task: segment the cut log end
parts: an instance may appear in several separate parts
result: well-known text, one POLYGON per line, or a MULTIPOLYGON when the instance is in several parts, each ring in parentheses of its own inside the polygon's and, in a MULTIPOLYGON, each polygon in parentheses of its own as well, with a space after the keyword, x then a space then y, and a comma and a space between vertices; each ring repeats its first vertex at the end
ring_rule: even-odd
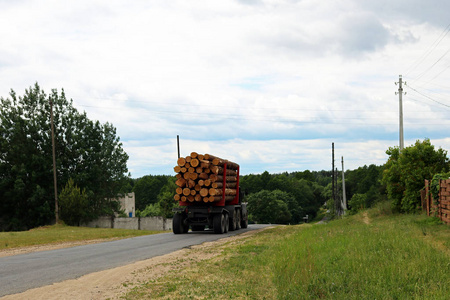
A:
POLYGON ((179 158, 178 158, 177 162, 178 166, 182 167, 184 166, 186 162, 185 158, 181 157, 179 158))

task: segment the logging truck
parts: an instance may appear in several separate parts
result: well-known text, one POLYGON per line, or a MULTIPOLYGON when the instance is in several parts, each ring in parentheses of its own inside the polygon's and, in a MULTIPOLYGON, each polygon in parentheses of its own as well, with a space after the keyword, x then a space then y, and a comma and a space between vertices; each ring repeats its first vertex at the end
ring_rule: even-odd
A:
POLYGON ((212 229, 215 233, 220 234, 224 233, 242 228, 247 228, 248 224, 248 218, 247 205, 243 202, 244 194, 239 188, 239 165, 233 162, 208 154, 203 155, 192 152, 190 156, 178 158, 177 165, 174 170, 177 174, 175 201, 178 201, 179 207, 175 208, 172 227, 174 234, 188 233, 189 229, 193 231, 202 231, 207 228, 212 229))

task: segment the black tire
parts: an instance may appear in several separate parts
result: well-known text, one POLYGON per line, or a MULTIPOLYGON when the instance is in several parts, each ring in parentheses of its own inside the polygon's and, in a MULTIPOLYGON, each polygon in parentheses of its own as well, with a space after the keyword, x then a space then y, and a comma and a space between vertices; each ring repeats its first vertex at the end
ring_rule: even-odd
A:
POLYGON ((183 215, 179 213, 176 213, 175 215, 174 213, 172 225, 174 235, 175 234, 180 234, 185 233, 185 230, 184 219, 183 215))
POLYGON ((248 219, 244 220, 246 221, 242 220, 241 221, 241 228, 245 229, 246 228, 248 227, 248 219))
POLYGON ((191 225, 192 232, 193 231, 204 231, 205 227, 205 225, 191 225))
POLYGON ((224 217, 224 233, 227 233, 229 230, 229 218, 228 214, 225 214, 224 217))
POLYGON ((229 219, 229 231, 233 231, 236 230, 236 212, 234 209, 233 214, 234 215, 230 218, 229 219))
POLYGON ((214 214, 213 221, 214 233, 219 234, 223 234, 224 232, 224 215, 222 214, 216 214, 215 216, 214 214))
POLYGON ((236 211, 236 230, 239 230, 241 227, 241 212, 238 208, 236 211))

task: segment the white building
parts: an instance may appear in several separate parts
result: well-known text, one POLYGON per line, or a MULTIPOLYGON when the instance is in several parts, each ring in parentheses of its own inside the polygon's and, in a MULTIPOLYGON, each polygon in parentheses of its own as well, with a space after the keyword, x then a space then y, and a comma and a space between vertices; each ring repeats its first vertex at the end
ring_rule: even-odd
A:
POLYGON ((121 210, 124 210, 126 215, 129 217, 135 217, 135 193, 133 192, 131 193, 126 194, 122 197, 118 198, 119 201, 121 206, 121 210))

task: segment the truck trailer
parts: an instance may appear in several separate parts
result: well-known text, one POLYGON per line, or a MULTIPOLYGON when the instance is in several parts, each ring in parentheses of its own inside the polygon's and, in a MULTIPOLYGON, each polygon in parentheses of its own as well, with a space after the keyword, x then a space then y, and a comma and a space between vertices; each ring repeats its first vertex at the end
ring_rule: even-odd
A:
POLYGON ((207 154, 203 155, 192 152, 191 155, 178 161, 178 166, 174 169, 178 173, 177 178, 177 193, 174 198, 180 206, 174 209, 173 226, 173 234, 180 234, 187 233, 190 229, 193 231, 202 231, 206 229, 213 229, 214 233, 221 234, 242 228, 247 228, 248 224, 248 216, 247 205, 244 201, 244 194, 239 185, 239 165, 230 161, 226 160, 207 154))

